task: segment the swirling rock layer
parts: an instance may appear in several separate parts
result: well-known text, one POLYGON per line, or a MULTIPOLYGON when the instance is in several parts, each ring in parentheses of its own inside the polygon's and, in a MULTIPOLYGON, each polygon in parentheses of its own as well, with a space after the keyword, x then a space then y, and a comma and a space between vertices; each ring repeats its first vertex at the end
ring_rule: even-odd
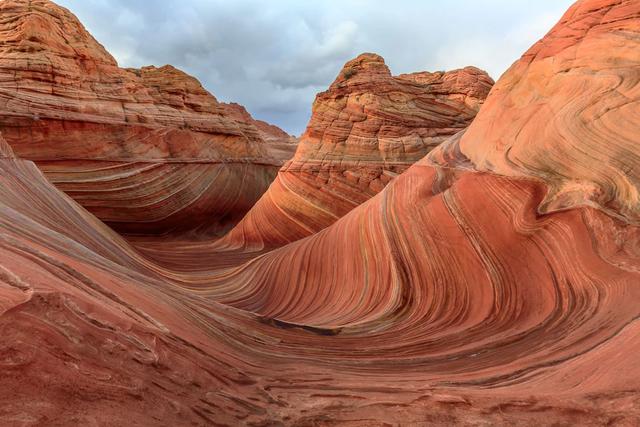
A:
POLYGON ((363 54, 346 64, 330 88, 317 96, 308 128, 302 137, 294 158, 281 169, 275 181, 264 196, 236 228, 218 244, 219 248, 263 249, 276 247, 313 234, 333 223, 339 218, 377 193, 394 178, 448 137, 467 127, 486 97, 493 83, 487 73, 473 67, 447 72, 422 72, 394 77, 380 56, 373 54, 363 54))
MULTIPOLYGON (((318 233, 257 256, 245 253, 216 253, 212 242, 157 242, 151 259, 49 183, 33 163, 16 158, 8 145, 0 142, 0 424, 44 424, 376 426, 399 425, 638 425, 640 421, 640 304, 640 230, 624 191, 614 192, 620 203, 573 203, 562 209, 544 209, 556 183, 530 163, 519 165, 517 173, 498 173, 503 164, 474 159, 485 141, 512 144, 502 157, 518 151, 523 141, 500 138, 501 127, 488 120, 450 138, 375 195, 318 233)), ((599 32, 612 58, 593 66, 590 81, 580 84, 582 103, 608 102, 597 90, 600 77, 621 66, 620 51, 640 41, 640 4, 628 0, 579 1, 541 44, 556 55, 599 32), (582 36, 554 38, 554 32, 580 28, 582 36), (618 17, 612 32, 598 30, 612 16, 618 17), (616 43, 622 33, 628 42, 616 43), (589 19, 574 21, 585 12, 589 19)), ((635 144, 602 133, 584 141, 585 148, 610 154, 601 163, 615 167, 618 145, 632 150, 628 162, 638 158, 640 127, 634 117, 618 117, 635 144)), ((534 119, 544 105, 559 105, 560 90, 521 100, 520 109, 534 119)), ((631 80, 623 84, 632 106, 637 102, 639 58, 622 64, 631 80)), ((513 99, 501 89, 493 91, 480 114, 495 118, 500 99, 513 99)), ((586 171, 580 149, 560 170, 586 171)), ((558 141, 551 126, 541 122, 539 138, 558 141)), ((522 66, 517 64, 503 78, 510 82, 522 66)), ((576 60, 592 51, 575 49, 576 60)), ((578 113, 573 120, 587 127, 578 113)))
POLYGON ((272 127, 268 140, 248 114, 242 117, 235 115, 203 88, 197 80, 171 66, 121 69, 107 52, 69 11, 45 0, 8 0, 1 3, 0 44, 0 131, 19 156, 36 162, 54 184, 72 196, 93 213, 120 231, 163 233, 190 226, 192 217, 200 225, 211 219, 207 228, 216 231, 227 227, 240 219, 266 189, 280 166, 294 151, 288 137, 278 136, 272 127))
POLYGON ((592 205, 638 223, 640 219, 640 175, 638 145, 638 118, 640 114, 640 76, 639 5, 637 1, 614 1, 590 0, 575 4, 546 37, 531 47, 500 81, 486 105, 460 143, 460 149, 479 169, 510 176, 533 176, 549 184, 549 192, 540 208, 540 212, 551 212, 582 205, 592 205))

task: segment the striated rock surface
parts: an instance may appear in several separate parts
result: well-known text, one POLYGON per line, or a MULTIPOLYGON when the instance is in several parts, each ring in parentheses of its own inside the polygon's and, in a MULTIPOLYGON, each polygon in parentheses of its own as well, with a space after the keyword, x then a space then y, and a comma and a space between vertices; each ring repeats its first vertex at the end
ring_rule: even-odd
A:
MULTIPOLYGON (((512 147, 502 155, 554 140, 567 129, 539 123, 540 140, 506 136, 494 109, 503 110, 500 100, 522 100, 519 109, 532 120, 548 105, 560 105, 561 90, 523 99, 508 95, 501 80, 481 110, 486 119, 449 138, 371 198, 319 232, 258 256, 236 267, 215 268, 217 255, 211 242, 159 243, 155 250, 173 254, 170 262, 158 263, 142 253, 50 183, 32 162, 16 158, 0 139, 0 390, 0 424, 301 426, 480 425, 640 425, 640 304, 640 228, 624 187, 612 193, 617 203, 581 202, 545 211, 556 183, 531 162, 500 172, 505 163, 484 162, 473 156, 497 141, 512 147)), ((557 56, 571 48, 577 62, 593 52, 574 48, 596 33, 610 55, 577 76, 583 105, 611 102, 597 90, 601 76, 624 67, 621 84, 631 106, 638 102, 640 58, 621 61, 621 51, 636 52, 640 41, 640 3, 621 0, 580 0, 540 44, 557 56), (555 38, 554 34, 580 28, 580 36, 555 38)), ((631 172, 640 168, 640 122, 621 114, 608 128, 584 141, 584 149, 604 152, 600 162, 613 168, 623 147, 629 148, 631 172), (613 135, 634 137, 634 144, 613 135)), ((561 165, 577 175, 563 175, 568 181, 586 171, 584 151, 579 150, 561 165)), ((565 118, 568 130, 600 125, 577 116, 565 118)), ((510 82, 530 58, 526 55, 502 78, 510 82)))
POLYGON ((447 138, 468 126, 494 83, 486 73, 473 67, 446 72, 406 74, 394 77, 380 55, 365 53, 348 62, 328 90, 318 95, 315 100, 311 119, 294 156, 281 170, 269 190, 237 227, 217 247, 257 249, 279 246, 312 234, 324 228, 377 193, 395 177, 447 138))
MULTIPOLYGON (((49 183, 32 162, 0 156, 0 329, 3 339, 0 345, 0 425, 237 425, 242 422, 277 420, 267 408, 275 399, 256 382, 257 372, 250 376, 243 371, 248 365, 237 351, 242 343, 249 344, 261 334, 250 325, 260 326, 250 315, 229 309, 181 290, 153 271, 122 238, 49 183)), ((7 153, 7 145, 0 140, 0 152, 7 153)))
POLYGON ((0 134, 0 159, 10 159, 15 158, 15 154, 14 154, 12 149, 11 148, 6 142, 2 136, 2 134, 0 134))
POLYGON ((275 135, 275 129, 265 124, 259 130, 250 115, 240 116, 232 113, 201 86, 196 79, 171 66, 120 69, 111 55, 92 37, 69 11, 45 0, 7 0, 0 3, 0 110, 0 130, 18 156, 35 161, 51 181, 100 218, 120 231, 167 232, 195 223, 204 224, 212 231, 220 230, 240 219, 266 189, 280 166, 294 151, 273 138, 265 139, 263 127, 275 135))
POLYGON ((460 143, 460 151, 475 164, 477 169, 517 177, 534 177, 546 182, 549 190, 539 210, 542 214, 584 205, 594 206, 640 224, 640 184, 638 119, 640 112, 639 62, 640 56, 638 2, 590 0, 577 3, 550 32, 545 38, 531 47, 500 81, 488 103, 460 143))
MULTIPOLYGON (((533 208, 544 196, 541 183, 468 172, 450 172, 420 163, 368 202, 316 236, 293 243, 239 269, 261 273, 259 284, 272 274, 292 278, 305 262, 309 267, 307 278, 291 288, 275 280, 272 290, 249 284, 263 296, 264 304, 253 298, 254 309, 263 312, 275 310, 275 293, 285 297, 277 310, 283 319, 298 319, 298 325, 221 305, 218 286, 192 288, 203 275, 170 272, 152 264, 107 227, 50 184, 31 162, 0 158, 0 330, 4 339, 0 347, 0 423, 7 424, 250 425, 342 425, 435 424, 476 425, 482 423, 532 425, 553 423, 592 426, 638 422, 638 371, 634 353, 640 346, 637 312, 638 247, 621 250, 610 233, 598 234, 593 246, 594 231, 638 232, 590 207, 538 217, 533 208), (363 217, 387 226, 360 233, 363 217), (514 276, 530 278, 532 287, 512 280, 514 276), (344 287, 345 274, 352 275, 353 286, 344 287), (337 251, 330 256, 320 252, 328 247, 337 251), (412 225, 420 233, 401 233, 412 225), (336 307, 324 305, 329 299, 338 302, 336 307), (513 261, 527 258, 527 267, 513 261), (335 278, 326 276, 333 266, 335 278)), ((207 282, 220 280, 223 274, 208 272, 207 282)), ((242 287, 235 281, 235 295, 243 295, 242 287)), ((247 306, 249 299, 237 300, 234 304, 247 306)))

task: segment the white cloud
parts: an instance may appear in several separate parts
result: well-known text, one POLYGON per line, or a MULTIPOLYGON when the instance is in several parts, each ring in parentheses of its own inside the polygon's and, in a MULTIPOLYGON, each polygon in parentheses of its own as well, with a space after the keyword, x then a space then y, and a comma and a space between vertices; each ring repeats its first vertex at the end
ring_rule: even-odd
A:
POLYGON ((327 88, 345 62, 364 51, 380 53, 395 74, 414 71, 448 69, 471 65, 486 69, 495 79, 555 23, 573 1, 567 0, 399 0, 392 2, 385 0, 233 0, 56 0, 77 14, 92 33, 116 58, 122 66, 162 65, 169 63, 197 77, 219 100, 243 103, 254 116, 274 123, 293 133, 299 134, 304 130, 315 94, 327 88))

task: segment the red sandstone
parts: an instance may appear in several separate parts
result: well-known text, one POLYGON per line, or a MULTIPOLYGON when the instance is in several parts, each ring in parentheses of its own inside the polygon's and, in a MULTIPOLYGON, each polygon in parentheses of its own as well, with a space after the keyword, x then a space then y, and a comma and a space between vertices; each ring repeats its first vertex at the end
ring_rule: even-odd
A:
MULTIPOLYGON (((640 304, 640 227, 638 223, 640 66, 640 3, 630 0, 580 0, 565 15, 557 26, 499 80, 468 130, 436 141, 426 157, 414 152, 377 151, 414 164, 379 191, 320 230, 257 256, 253 248, 217 253, 215 241, 127 241, 50 182, 34 162, 20 158, 32 143, 0 143, 0 425, 245 425, 250 426, 525 425, 640 425, 640 304)), ((315 152, 311 137, 322 116, 319 102, 298 154, 311 164, 329 154, 330 160, 380 161, 362 137, 315 152)), ((437 75, 423 74, 395 78, 449 93, 458 83, 467 88, 468 77, 448 81, 437 75)), ((370 55, 352 64, 370 67, 368 80, 383 79, 384 63, 370 55)), ((0 8, 33 7, 56 8, 42 1, 4 1, 0 8)), ((363 109, 337 109, 353 135, 358 122, 349 120, 363 109)), ((348 92, 346 80, 364 78, 352 73, 340 76, 330 91, 348 92)), ((395 144, 407 129, 399 125, 385 141, 395 144)), ((477 105, 470 92, 449 103, 477 105)), ((304 203, 299 206, 302 219, 319 217, 304 203)), ((328 139, 346 131, 338 127, 327 134, 328 139)), ((309 190, 308 200, 326 197, 309 190)), ((230 120, 237 112, 221 114, 221 120, 230 120)), ((404 115, 400 98, 397 118, 404 115)))
POLYGON ((466 128, 472 121, 494 82, 485 72, 473 67, 446 72, 423 72, 393 77, 382 57, 367 52, 348 62, 327 91, 319 94, 314 102, 311 120, 294 156, 279 172, 277 177, 267 192, 236 228, 217 244, 218 249, 239 249, 261 250, 277 247, 313 234, 332 224, 338 219, 379 192, 392 180, 448 137, 466 128))

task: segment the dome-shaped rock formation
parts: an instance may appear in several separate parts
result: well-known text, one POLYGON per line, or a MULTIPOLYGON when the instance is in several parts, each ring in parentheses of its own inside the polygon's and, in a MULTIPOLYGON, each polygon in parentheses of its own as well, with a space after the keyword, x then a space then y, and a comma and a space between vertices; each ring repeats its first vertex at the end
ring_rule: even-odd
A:
POLYGON ((267 192, 237 227, 218 244, 219 248, 242 248, 251 250, 276 247, 312 234, 321 230, 380 191, 384 186, 448 137, 466 128, 471 122, 494 82, 485 72, 473 67, 446 72, 406 74, 394 77, 380 55, 365 53, 348 62, 328 90, 318 95, 314 103, 311 119, 292 160, 286 163, 267 192))

